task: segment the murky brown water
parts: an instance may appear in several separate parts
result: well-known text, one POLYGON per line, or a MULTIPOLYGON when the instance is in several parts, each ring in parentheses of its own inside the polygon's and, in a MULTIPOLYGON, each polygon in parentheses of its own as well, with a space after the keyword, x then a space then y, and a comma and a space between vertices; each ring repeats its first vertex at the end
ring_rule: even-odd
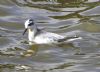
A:
POLYGON ((98 0, 0 0, 0 72, 100 72, 100 23, 100 1, 98 0), (44 28, 47 31, 55 32, 56 33, 66 35, 74 35, 76 34, 83 37, 83 40, 74 42, 74 44, 65 44, 57 46, 53 45, 37 45, 29 46, 26 41, 28 40, 27 38, 27 34, 23 37, 22 34, 24 30, 24 21, 29 18, 33 18, 36 22, 37 24, 40 28, 44 28))

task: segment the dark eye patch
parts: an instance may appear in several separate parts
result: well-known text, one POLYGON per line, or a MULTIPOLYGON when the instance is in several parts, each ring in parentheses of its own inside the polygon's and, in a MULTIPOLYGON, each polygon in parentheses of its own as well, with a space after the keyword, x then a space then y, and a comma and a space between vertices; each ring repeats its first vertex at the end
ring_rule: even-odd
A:
POLYGON ((28 24, 28 26, 30 26, 34 25, 33 21, 32 23, 28 24))
POLYGON ((28 26, 34 25, 33 19, 30 19, 29 21, 29 25, 28 26))

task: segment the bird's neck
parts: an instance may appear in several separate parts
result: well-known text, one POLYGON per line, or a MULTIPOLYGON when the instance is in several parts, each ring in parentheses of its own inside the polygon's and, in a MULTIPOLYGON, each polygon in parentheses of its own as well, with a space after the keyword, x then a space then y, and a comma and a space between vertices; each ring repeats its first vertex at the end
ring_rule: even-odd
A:
POLYGON ((36 27, 35 28, 29 29, 29 35, 28 33, 29 39, 30 40, 31 40, 35 38, 40 32, 41 30, 36 27))
POLYGON ((33 38, 35 38, 36 32, 37 34, 37 29, 29 29, 29 36, 33 38))

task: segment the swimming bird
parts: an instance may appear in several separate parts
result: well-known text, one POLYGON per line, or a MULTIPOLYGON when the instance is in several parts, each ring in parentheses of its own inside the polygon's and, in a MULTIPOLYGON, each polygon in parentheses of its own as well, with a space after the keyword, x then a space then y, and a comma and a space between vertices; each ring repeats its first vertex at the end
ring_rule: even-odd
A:
POLYGON ((25 29, 23 33, 23 36, 25 34, 28 29, 28 34, 29 44, 34 44, 32 43, 41 44, 59 44, 59 43, 67 41, 68 42, 73 41, 79 39, 81 39, 81 37, 74 36, 72 37, 63 36, 55 33, 45 31, 38 28, 36 24, 35 24, 33 19, 29 19, 25 21, 25 29))

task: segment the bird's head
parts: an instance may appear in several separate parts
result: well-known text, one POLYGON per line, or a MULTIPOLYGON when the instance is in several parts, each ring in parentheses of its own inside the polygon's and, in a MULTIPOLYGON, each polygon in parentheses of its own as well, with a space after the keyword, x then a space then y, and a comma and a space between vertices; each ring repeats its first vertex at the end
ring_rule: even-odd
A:
POLYGON ((24 29, 23 36, 29 28, 31 30, 36 29, 36 25, 34 24, 34 20, 33 19, 29 19, 25 21, 25 31, 24 29))

